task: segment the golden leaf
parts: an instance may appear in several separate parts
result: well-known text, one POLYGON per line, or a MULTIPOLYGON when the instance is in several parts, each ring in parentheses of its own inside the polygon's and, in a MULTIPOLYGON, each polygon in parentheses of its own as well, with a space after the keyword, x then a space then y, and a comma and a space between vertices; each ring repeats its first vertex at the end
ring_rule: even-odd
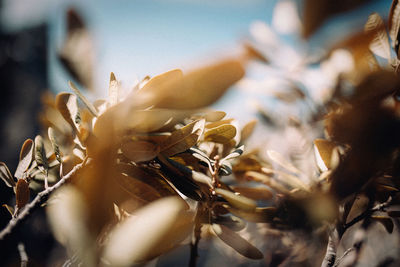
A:
POLYGON ((160 150, 159 146, 156 145, 150 142, 144 141, 130 141, 123 143, 121 146, 122 153, 129 159, 135 162, 139 162, 148 161, 156 157, 160 150))
POLYGON ((34 147, 34 143, 31 139, 27 139, 23 144, 20 152, 19 161, 17 168, 14 175, 16 178, 21 179, 31 163, 34 157, 34 152, 33 154, 34 147))
POLYGON ((215 188, 215 192, 220 195, 224 198, 234 207, 241 210, 248 211, 253 211, 256 207, 256 202, 248 198, 220 188, 215 188))
POLYGON ((205 131, 204 136, 204 140, 213 142, 225 144, 230 142, 236 135, 236 128, 232 125, 228 124, 224 124, 214 128, 208 129, 210 130, 205 131))

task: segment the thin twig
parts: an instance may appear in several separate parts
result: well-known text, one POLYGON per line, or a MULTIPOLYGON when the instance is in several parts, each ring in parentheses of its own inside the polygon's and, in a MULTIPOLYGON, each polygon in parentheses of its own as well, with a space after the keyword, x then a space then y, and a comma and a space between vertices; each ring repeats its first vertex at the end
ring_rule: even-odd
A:
POLYGON ((78 164, 66 175, 61 178, 57 183, 50 187, 37 194, 37 196, 30 203, 25 206, 21 212, 15 217, 10 220, 8 224, 0 233, 0 241, 5 239, 6 236, 12 234, 13 230, 18 226, 25 220, 26 220, 33 211, 41 206, 48 198, 52 192, 60 187, 74 175, 75 175, 77 171, 81 169, 88 161, 81 162, 83 163, 78 164))
POLYGON ((18 249, 21 261, 21 267, 27 267, 28 265, 28 256, 26 252, 24 244, 21 242, 20 242, 17 247, 18 249))

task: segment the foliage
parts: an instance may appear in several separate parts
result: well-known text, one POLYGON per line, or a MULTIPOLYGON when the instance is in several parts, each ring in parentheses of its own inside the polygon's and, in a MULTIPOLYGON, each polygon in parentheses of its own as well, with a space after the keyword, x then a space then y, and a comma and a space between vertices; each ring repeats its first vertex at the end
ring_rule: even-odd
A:
MULTIPOLYGON (((225 118, 226 113, 207 108, 224 94, 228 88, 243 78, 246 64, 256 62, 273 66, 276 61, 261 50, 256 41, 263 32, 258 24, 253 41, 246 42, 242 57, 222 60, 186 74, 176 69, 142 81, 124 96, 116 76, 111 72, 108 99, 90 102, 74 83, 69 82, 72 92, 60 92, 55 98, 47 97, 41 119, 47 133, 25 141, 21 148, 19 164, 13 176, 4 162, 0 166, 1 179, 16 193, 15 207, 5 205, 12 217, 8 226, 0 234, 2 240, 13 233, 22 219, 26 219, 34 208, 45 205, 51 227, 56 239, 67 248, 72 263, 87 266, 127 266, 146 263, 184 244, 190 243, 190 266, 196 266, 200 241, 214 236, 242 256, 266 265, 290 264, 315 265, 315 259, 324 266, 354 265, 362 261, 362 252, 374 222, 382 224, 388 233, 398 232, 399 202, 400 123, 398 97, 400 85, 398 74, 399 4, 393 0, 389 18, 389 35, 384 20, 375 12, 366 19, 365 29, 332 47, 326 55, 316 61, 321 66, 332 66, 333 58, 339 54, 353 62, 352 67, 338 70, 334 76, 335 84, 324 98, 317 99, 304 89, 305 83, 300 77, 310 59, 305 58, 297 76, 286 76, 287 88, 272 92, 273 97, 286 105, 294 106, 306 102, 307 115, 300 118, 290 113, 286 121, 278 121, 260 105, 256 107, 265 128, 273 129, 281 139, 287 133, 291 139, 280 152, 261 144, 260 136, 251 137, 258 121, 253 120, 241 127, 235 119, 225 118), (290 246, 283 243, 293 242, 287 252, 266 250, 267 236, 274 234, 280 239, 281 250, 290 246), (262 228, 254 232, 260 235, 263 243, 252 244, 248 234, 253 226, 262 228), (346 240, 350 247, 346 247, 342 257, 337 257, 338 249, 346 240), (247 149, 252 140, 258 145, 255 149, 247 149), (29 202, 31 192, 38 195, 29 202), (321 252, 321 244, 328 247, 321 252), (261 234, 265 226, 268 233, 261 234)), ((333 10, 331 1, 305 1, 304 35, 309 37, 329 16, 358 6, 360 1, 340 2, 333 10)), ((68 64, 71 74, 88 87, 88 76, 68 64)), ((69 20, 79 22, 69 29, 71 34, 84 28, 71 12, 69 20)), ((63 63, 68 62, 68 52, 63 54, 63 63)))

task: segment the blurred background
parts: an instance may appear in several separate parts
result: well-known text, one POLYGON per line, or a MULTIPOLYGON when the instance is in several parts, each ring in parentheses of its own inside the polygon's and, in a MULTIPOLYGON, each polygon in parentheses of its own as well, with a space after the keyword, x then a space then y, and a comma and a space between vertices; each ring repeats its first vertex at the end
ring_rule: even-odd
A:
MULTIPOLYGON (((282 0, 120 0, 113 1, 99 0, 79 1, 25 0, 0 0, 0 73, 2 94, 0 109, 0 161, 6 162, 12 173, 16 167, 20 147, 26 138, 33 138, 40 130, 37 115, 40 109, 42 95, 46 92, 70 91, 67 82, 73 79, 92 100, 106 95, 110 72, 114 72, 124 88, 128 89, 147 75, 152 76, 174 68, 181 68, 185 71, 222 57, 239 55, 244 43, 251 42, 267 57, 270 64, 252 63, 248 66, 246 77, 214 107, 228 112, 231 116, 243 121, 255 116, 254 105, 268 106, 272 114, 275 104, 268 95, 268 89, 286 86, 283 78, 288 77, 301 80, 303 84, 316 98, 321 97, 322 89, 332 86, 332 82, 320 66, 304 67, 304 60, 313 57, 319 58, 330 45, 345 36, 362 29, 368 15, 374 11, 387 18, 391 0, 366 1, 361 7, 330 19, 306 42, 300 35, 301 27, 302 1, 282 0)), ((45 264, 39 259, 45 259, 50 249, 58 249, 43 221, 43 215, 39 212, 33 218, 33 222, 24 232, 31 238, 26 244, 28 252, 35 257, 38 265, 45 264)), ((1 182, 0 189, 0 202, 13 205, 12 192, 1 182)), ((14 255, 18 259, 16 247, 11 245, 1 249, 0 254, 14 255)), ((4 226, 10 218, 5 208, 0 210, 0 227, 4 226)))

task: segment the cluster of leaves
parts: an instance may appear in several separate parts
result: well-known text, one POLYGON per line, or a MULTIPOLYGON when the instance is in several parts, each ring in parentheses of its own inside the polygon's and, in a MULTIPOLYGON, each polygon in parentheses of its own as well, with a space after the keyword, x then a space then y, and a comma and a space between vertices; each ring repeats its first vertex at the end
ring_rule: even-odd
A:
MULTIPOLYGON (((363 31, 336 45, 319 64, 337 52, 345 50, 354 63, 351 69, 338 73, 336 86, 322 103, 313 103, 308 121, 291 117, 289 126, 302 133, 311 128, 325 130, 314 135, 303 134, 302 146, 315 148, 315 158, 304 152, 312 171, 302 169, 297 162, 274 150, 261 147, 244 152, 244 147, 257 123, 253 120, 240 128, 236 120, 225 118, 226 113, 205 108, 222 96, 228 88, 244 76, 243 62, 256 59, 266 64, 273 62, 255 46, 246 42, 246 55, 239 60, 230 58, 183 75, 181 70, 173 70, 140 82, 124 97, 117 78, 111 73, 108 99, 91 102, 70 82, 73 93, 65 92, 45 99, 45 109, 41 117, 43 125, 48 129, 47 136, 37 136, 34 141, 29 138, 22 146, 19 163, 14 176, 3 162, 0 166, 0 176, 7 186, 12 187, 16 195, 15 207, 6 206, 12 215, 11 224, 16 224, 24 212, 36 205, 46 204, 48 217, 56 239, 66 246, 73 262, 91 266, 128 266, 149 261, 188 241, 191 247, 190 266, 195 266, 200 238, 214 235, 243 256, 255 260, 263 259, 263 252, 243 237, 247 223, 262 223, 270 229, 306 234, 324 233, 328 242, 323 266, 337 266, 347 254, 352 253, 348 260, 353 265, 359 261, 363 245, 373 222, 381 223, 390 234, 400 214, 396 207, 399 203, 400 122, 398 98, 400 86, 398 74, 399 57, 400 3, 393 1, 389 17, 389 36, 381 17, 375 13, 370 15, 363 31), (345 232, 357 224, 359 233, 350 241, 355 245, 338 260, 337 249, 345 232), (41 193, 29 205, 30 189, 41 193), (43 198, 62 185, 49 200, 43 198), (387 64, 379 64, 379 58, 387 59, 387 64)), ((310 1, 305 4, 304 36, 310 36, 328 17, 360 5, 360 1, 341 2, 332 10, 331 1, 310 1)), ((297 101, 312 102, 310 95, 298 81, 290 80, 290 91, 276 91, 274 97, 291 105, 297 101)), ((279 263, 286 259, 302 264, 306 259, 288 253, 278 259, 279 263)), ((282 127, 260 109, 261 118, 271 126, 282 127)), ((65 57, 63 61, 78 80, 87 85, 77 73, 65 57)), ((82 31, 82 23, 78 21, 70 32, 82 31)), ((71 12, 70 21, 77 21, 71 12)))

